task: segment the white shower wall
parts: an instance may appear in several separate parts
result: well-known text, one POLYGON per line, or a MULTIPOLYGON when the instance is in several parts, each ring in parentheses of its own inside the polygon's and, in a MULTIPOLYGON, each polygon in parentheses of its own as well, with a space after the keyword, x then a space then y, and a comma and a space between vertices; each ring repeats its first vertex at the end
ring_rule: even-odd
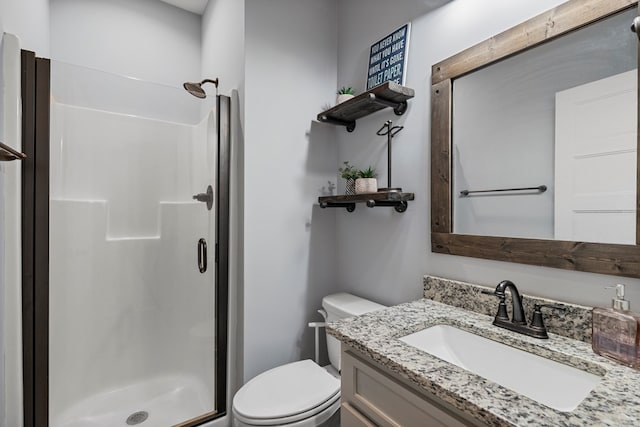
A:
MULTIPOLYGON (((213 244, 215 240, 214 211, 207 211, 205 204, 192 200, 192 195, 204 191, 209 183, 215 187, 215 116, 213 112, 203 119, 166 116, 172 109, 167 105, 163 114, 154 114, 152 104, 146 117, 123 108, 117 112, 100 110, 100 104, 86 98, 79 104, 57 102, 60 98, 70 102, 69 92, 56 94, 56 65, 54 61, 53 94, 51 109, 50 299, 50 412, 52 426, 75 425, 69 421, 97 411, 108 410, 116 391, 149 394, 124 399, 134 412, 150 399, 160 383, 175 389, 192 387, 194 407, 177 422, 213 410, 214 308, 213 244), (203 275, 197 269, 197 241, 203 237, 209 242, 209 270, 203 275)), ((180 90, 164 101, 169 105, 173 99, 199 102, 180 90)), ((172 92, 173 88, 157 87, 156 91, 172 92)), ((127 411, 120 401, 116 410, 127 411)))
POLYGON ((142 118, 54 103, 52 107, 52 130, 54 134, 52 147, 51 194, 52 199, 107 200, 109 213, 107 232, 109 238, 157 237, 159 233, 158 201, 171 202, 188 201, 192 198, 190 192, 197 190, 194 182, 199 176, 202 190, 207 186, 202 178, 204 165, 199 169, 197 164, 191 171, 190 165, 194 162, 193 156, 202 152, 204 147, 196 147, 191 126, 142 118))

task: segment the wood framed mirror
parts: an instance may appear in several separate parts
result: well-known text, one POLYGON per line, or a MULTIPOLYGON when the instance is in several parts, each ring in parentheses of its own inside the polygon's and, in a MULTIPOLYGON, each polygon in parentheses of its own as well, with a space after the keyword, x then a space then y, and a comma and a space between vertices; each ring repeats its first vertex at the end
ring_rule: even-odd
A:
MULTIPOLYGON (((622 0, 571 0, 434 65, 432 69, 431 107, 431 244, 433 252, 597 273, 640 278, 640 227, 637 192, 639 180, 638 167, 638 91, 637 87, 638 37, 629 30, 634 16, 638 16, 638 1, 622 0), (526 205, 532 200, 547 205, 546 231, 530 237, 527 233, 488 232, 482 227, 463 227, 464 213, 472 209, 458 202, 465 194, 460 189, 459 159, 463 157, 479 164, 485 161, 476 155, 488 145, 486 134, 496 133, 496 125, 488 131, 465 127, 461 130, 455 126, 464 115, 464 109, 458 108, 474 97, 464 98, 464 85, 455 86, 470 76, 495 74, 490 67, 514 60, 522 55, 530 55, 538 48, 547 49, 550 60, 559 62, 563 56, 561 49, 551 52, 553 43, 580 42, 582 31, 601 32, 596 26, 613 20, 629 34, 634 44, 625 39, 626 51, 633 50, 632 70, 627 63, 623 71, 633 77, 632 148, 616 150, 633 161, 626 176, 632 193, 625 196, 631 206, 626 208, 624 221, 601 215, 599 221, 605 226, 598 233, 606 238, 570 239, 557 229, 559 222, 557 208, 566 197, 561 194, 557 180, 560 173, 551 168, 550 182, 515 183, 506 179, 497 187, 487 183, 467 183, 470 190, 494 189, 499 191, 525 188, 534 191, 500 193, 499 198, 482 194, 477 200, 495 208, 501 214, 492 216, 494 223, 510 222, 509 208, 500 208, 505 200, 516 200, 516 204, 526 205), (479 151, 474 154, 456 157, 460 148, 454 139, 454 133, 458 138, 467 134, 479 151), (630 222, 628 231, 623 230, 620 242, 607 240, 613 233, 613 225, 623 221, 630 222), (537 188, 543 187, 548 198, 546 203, 537 188)), ((551 140, 546 162, 557 163, 557 147, 553 148, 558 134, 557 102, 561 91, 579 85, 586 87, 594 78, 582 76, 582 82, 558 84, 548 102, 554 111, 548 120, 556 129, 549 131, 551 140)), ((525 166, 512 163, 512 159, 498 160, 499 170, 504 165, 512 166, 507 173, 492 175, 512 177, 525 166)), ((529 146, 543 144, 537 139, 527 140, 534 132, 510 132, 529 146)), ((600 54, 592 51, 582 55, 587 62, 577 74, 599 68, 588 61, 600 54)), ((472 113, 490 109, 491 99, 467 108, 472 113)), ((500 130, 513 126, 513 120, 497 119, 502 122, 500 130)), ((536 122, 528 115, 520 121, 527 122, 535 130, 536 122)), ((528 229, 526 220, 517 219, 521 229, 528 229)), ((506 92, 502 81, 498 81, 497 91, 506 92)), ((529 64, 539 64, 540 60, 529 58, 529 64)), ((536 74, 527 68, 519 74, 536 74)), ((469 173, 477 178, 491 174, 469 173)), ((589 231, 594 228, 586 223, 582 227, 589 231)), ((605 44, 599 52, 611 51, 605 44)), ((582 123, 588 123, 589 119, 585 116, 582 123)), ((521 99, 521 103, 527 103, 529 99, 521 99)), ((570 44, 562 49, 572 49, 570 44)))

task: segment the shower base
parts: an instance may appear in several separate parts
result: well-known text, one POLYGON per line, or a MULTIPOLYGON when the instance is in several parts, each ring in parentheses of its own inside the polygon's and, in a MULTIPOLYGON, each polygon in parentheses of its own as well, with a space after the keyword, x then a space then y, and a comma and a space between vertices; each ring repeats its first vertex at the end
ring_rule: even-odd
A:
POLYGON ((143 427, 165 427, 177 424, 213 411, 213 394, 203 381, 193 377, 176 375, 151 379, 146 381, 128 385, 122 388, 106 391, 87 398, 60 413, 60 415, 52 414, 50 427, 128 427, 132 425, 143 427))

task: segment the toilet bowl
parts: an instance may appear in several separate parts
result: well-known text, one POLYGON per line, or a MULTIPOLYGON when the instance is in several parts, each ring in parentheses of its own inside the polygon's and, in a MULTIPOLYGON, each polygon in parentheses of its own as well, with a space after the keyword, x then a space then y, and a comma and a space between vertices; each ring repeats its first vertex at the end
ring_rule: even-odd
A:
MULTIPOLYGON (((304 360, 283 365, 269 370, 257 376, 242 386, 233 398, 233 426, 243 427, 266 426, 311 427, 320 426, 339 426, 340 386, 340 342, 327 334, 327 347, 331 364, 322 368, 311 360, 304 360)), ((384 308, 384 306, 347 293, 339 293, 326 296, 322 303, 323 308, 321 312, 327 321, 358 315, 384 308)))
POLYGON ((274 368, 259 375, 247 383, 236 393, 233 403, 233 410, 236 426, 267 426, 284 425, 300 427, 316 426, 328 421, 338 408, 340 403, 340 380, 337 371, 334 375, 310 360, 303 360, 274 368))

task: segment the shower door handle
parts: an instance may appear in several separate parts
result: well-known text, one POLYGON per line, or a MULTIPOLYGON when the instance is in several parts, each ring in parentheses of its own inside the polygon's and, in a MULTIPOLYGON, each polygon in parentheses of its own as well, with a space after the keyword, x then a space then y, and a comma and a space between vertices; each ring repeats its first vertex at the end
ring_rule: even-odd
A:
POLYGON ((197 251, 198 268, 200 273, 205 273, 207 269, 207 244, 205 238, 200 238, 198 242, 197 251))

